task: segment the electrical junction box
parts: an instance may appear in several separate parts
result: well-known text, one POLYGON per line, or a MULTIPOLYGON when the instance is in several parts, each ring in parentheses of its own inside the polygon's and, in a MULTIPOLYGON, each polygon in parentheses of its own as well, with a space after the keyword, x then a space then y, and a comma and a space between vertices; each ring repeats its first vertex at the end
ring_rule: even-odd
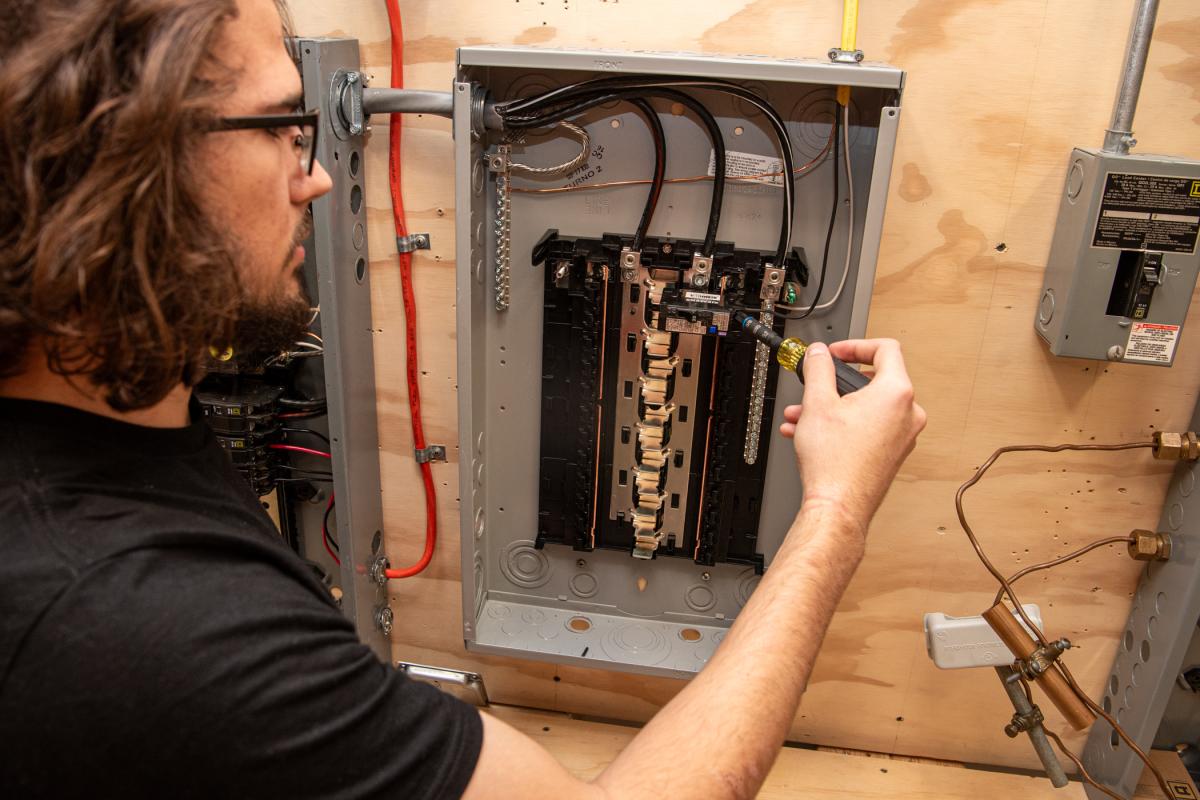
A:
POLYGON ((734 310, 748 310, 789 336, 830 341, 864 334, 899 118, 904 72, 887 66, 808 60, 500 47, 460 48, 454 102, 463 633, 467 650, 676 677, 690 676, 705 664, 767 569, 798 509, 802 493, 791 442, 777 432, 784 406, 800 401, 802 386, 731 322, 734 310), (646 96, 642 106, 615 99, 564 117, 588 135, 549 122, 528 130, 498 131, 488 103, 536 97, 584 81, 622 76, 647 82, 687 79, 675 95, 646 96), (787 210, 776 123, 761 102, 774 108, 791 142, 796 202, 787 210), (727 175, 714 243, 709 243, 717 140, 724 139, 727 175), (666 180, 644 238, 636 236, 658 159, 664 159, 666 180), (832 150, 837 86, 852 86, 848 128, 832 150), (816 311, 805 319, 786 320, 784 305, 802 309, 814 301, 823 268, 827 278, 816 311), (840 181, 835 223, 829 235, 835 173, 840 181), (712 114, 716 137, 690 102, 712 114), (793 231, 779 260, 784 217, 793 231), (517 171, 516 164, 545 169, 560 164, 562 172, 517 171))
POLYGON ((1164 366, 1172 365, 1200 267, 1197 241, 1200 230, 1200 162, 1167 156, 1115 154, 1098 150, 1074 149, 1071 155, 1035 325, 1054 355, 1164 366))

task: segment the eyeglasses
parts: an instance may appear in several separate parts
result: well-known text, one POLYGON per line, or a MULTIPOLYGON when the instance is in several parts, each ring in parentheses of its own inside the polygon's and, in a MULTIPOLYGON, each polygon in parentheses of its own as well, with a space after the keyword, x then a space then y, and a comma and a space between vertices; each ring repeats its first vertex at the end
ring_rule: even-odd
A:
POLYGON ((299 128, 299 133, 294 137, 292 142, 302 170, 308 175, 312 175, 319 124, 319 111, 313 110, 308 112, 279 115, 265 115, 230 117, 221 118, 216 124, 214 131, 299 128))

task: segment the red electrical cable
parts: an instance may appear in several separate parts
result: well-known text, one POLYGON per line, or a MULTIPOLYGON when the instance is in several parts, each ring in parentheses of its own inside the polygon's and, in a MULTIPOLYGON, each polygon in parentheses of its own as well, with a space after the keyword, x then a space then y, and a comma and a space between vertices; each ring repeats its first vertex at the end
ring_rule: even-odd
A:
POLYGON ((285 444, 271 444, 269 449, 298 452, 323 457, 329 459, 332 457, 330 453, 301 446, 285 444))
MULTIPOLYGON (((426 447, 424 436, 420 406, 415 296, 413 292, 411 254, 402 252, 398 256, 406 329, 406 353, 407 383, 414 447, 419 450, 426 447)), ((395 234, 398 239, 407 235, 407 229, 401 187, 401 147, 402 119, 400 114, 391 114, 389 128, 389 181, 392 200, 395 234)), ((388 569, 385 573, 389 579, 407 578, 423 571, 432 559, 437 537, 436 494, 430 463, 420 463, 426 501, 426 539, 424 553, 414 565, 401 569, 388 569)), ((391 87, 403 89, 403 35, 401 17, 397 0, 386 0, 391 38, 391 87)))
POLYGON ((329 511, 334 507, 335 495, 331 492, 325 515, 322 521, 322 534, 324 546, 330 556, 336 564, 340 566, 341 562, 339 557, 330 546, 330 541, 327 524, 329 511))

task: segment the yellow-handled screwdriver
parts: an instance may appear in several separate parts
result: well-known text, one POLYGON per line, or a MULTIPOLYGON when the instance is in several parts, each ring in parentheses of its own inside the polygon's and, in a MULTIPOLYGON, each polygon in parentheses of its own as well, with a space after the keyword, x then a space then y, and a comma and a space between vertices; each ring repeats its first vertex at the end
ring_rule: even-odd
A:
MULTIPOLYGON (((799 339, 790 337, 785 339, 777 334, 771 327, 760 322, 742 311, 734 311, 734 322, 761 342, 770 347, 778 363, 783 367, 796 374, 802 383, 804 382, 803 372, 801 365, 809 345, 799 339)), ((835 366, 836 386, 839 395, 845 395, 863 388, 870 382, 869 378, 839 359, 831 355, 835 366)))

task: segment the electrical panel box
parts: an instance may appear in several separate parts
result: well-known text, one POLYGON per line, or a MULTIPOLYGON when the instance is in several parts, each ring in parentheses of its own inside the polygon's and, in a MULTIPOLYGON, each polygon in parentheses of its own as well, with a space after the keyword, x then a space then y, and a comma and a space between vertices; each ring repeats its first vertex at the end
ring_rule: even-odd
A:
POLYGON ((468 650, 680 677, 701 669, 769 566, 802 500, 792 444, 777 431, 784 406, 800 401, 801 385, 733 322, 735 313, 748 312, 789 336, 828 341, 864 335, 899 116, 904 73, 891 67, 805 60, 501 47, 460 48, 454 102, 463 634, 468 650), (550 123, 498 130, 495 105, 574 92, 600 79, 615 93, 550 123), (788 137, 795 195, 788 199, 780 148, 788 137), (722 139, 726 179, 723 192, 713 192, 722 139), (852 86, 846 113, 834 102, 838 86, 852 86), (660 165, 665 178, 656 206, 649 201, 660 165), (630 85, 668 87, 631 97, 630 85))
POLYGON ((1173 362, 1200 267, 1197 240, 1200 229, 1200 162, 1165 156, 1120 154, 1077 148, 1072 153, 1034 327, 1055 355, 1165 366, 1173 362))

